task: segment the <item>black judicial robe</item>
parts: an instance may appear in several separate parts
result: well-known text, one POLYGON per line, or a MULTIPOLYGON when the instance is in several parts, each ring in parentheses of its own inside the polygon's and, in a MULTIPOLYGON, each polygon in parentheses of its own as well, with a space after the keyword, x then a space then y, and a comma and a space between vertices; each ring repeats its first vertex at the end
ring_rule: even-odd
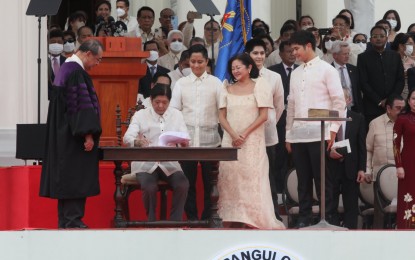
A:
POLYGON ((99 158, 98 149, 99 139, 102 131, 100 121, 100 109, 97 96, 91 79, 85 70, 76 62, 67 62, 62 65, 58 75, 56 76, 52 90, 51 95, 48 112, 45 150, 45 154, 43 162, 40 186, 40 196, 61 199, 68 199, 83 198, 91 196, 98 195, 100 191, 98 174, 99 168, 99 158), (94 141, 94 148, 88 152, 84 150, 85 135, 92 134, 94 141))

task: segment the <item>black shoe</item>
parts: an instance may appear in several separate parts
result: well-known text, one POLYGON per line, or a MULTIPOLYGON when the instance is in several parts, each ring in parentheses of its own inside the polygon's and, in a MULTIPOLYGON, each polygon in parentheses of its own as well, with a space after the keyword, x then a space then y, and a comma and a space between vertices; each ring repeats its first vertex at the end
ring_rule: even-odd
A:
POLYGON ((296 228, 303 228, 309 226, 309 225, 304 222, 298 222, 296 226, 296 228))

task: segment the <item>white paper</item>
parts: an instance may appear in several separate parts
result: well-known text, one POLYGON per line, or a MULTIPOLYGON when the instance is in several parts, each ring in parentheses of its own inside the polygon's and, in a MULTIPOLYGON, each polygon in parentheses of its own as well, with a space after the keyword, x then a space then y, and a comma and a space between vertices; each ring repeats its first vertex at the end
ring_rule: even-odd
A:
POLYGON ((351 149, 349 139, 346 139, 338 142, 336 142, 333 144, 333 148, 336 148, 347 147, 347 152, 350 153, 351 153, 351 149))
POLYGON ((169 144, 179 144, 186 141, 190 141, 190 137, 188 133, 187 132, 183 132, 167 131, 159 136, 159 140, 158 145, 161 146, 166 146, 169 144))

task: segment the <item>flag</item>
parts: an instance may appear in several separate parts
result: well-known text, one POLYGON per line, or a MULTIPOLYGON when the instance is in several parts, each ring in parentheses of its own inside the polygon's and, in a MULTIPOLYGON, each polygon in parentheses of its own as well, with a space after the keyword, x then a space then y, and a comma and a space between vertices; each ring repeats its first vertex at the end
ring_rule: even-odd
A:
POLYGON ((223 17, 221 25, 222 29, 222 39, 219 46, 218 58, 216 63, 215 74, 220 80, 228 79, 227 70, 227 64, 230 58, 238 54, 243 52, 245 43, 251 38, 251 0, 227 0, 226 8, 223 17))

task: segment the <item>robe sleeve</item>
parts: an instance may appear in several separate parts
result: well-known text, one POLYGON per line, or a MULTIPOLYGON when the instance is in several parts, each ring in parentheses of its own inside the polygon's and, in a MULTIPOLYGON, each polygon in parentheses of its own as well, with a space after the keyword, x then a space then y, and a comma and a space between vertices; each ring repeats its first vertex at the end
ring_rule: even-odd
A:
POLYGON ((82 70, 75 70, 68 78, 65 85, 66 90, 65 93, 68 121, 73 136, 84 136, 91 133, 94 137, 98 137, 102 132, 100 120, 100 110, 97 96, 90 77, 82 70))

